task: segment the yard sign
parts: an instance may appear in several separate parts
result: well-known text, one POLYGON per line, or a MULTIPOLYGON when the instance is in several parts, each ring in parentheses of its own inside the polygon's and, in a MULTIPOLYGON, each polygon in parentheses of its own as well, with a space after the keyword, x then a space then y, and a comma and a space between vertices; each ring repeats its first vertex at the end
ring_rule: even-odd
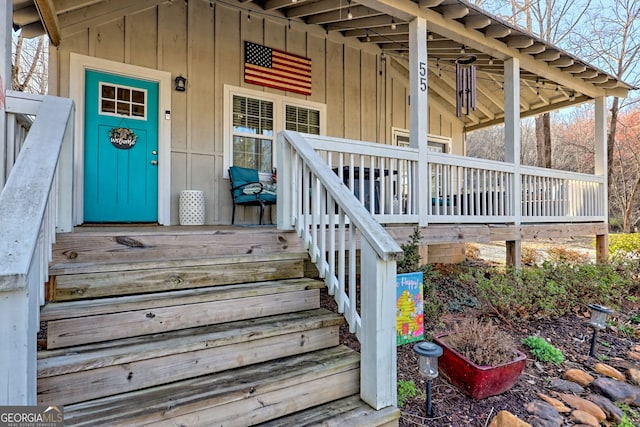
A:
POLYGON ((397 345, 423 340, 424 332, 424 312, 423 289, 423 272, 414 272, 412 273, 397 274, 396 279, 396 317, 397 339, 397 345))

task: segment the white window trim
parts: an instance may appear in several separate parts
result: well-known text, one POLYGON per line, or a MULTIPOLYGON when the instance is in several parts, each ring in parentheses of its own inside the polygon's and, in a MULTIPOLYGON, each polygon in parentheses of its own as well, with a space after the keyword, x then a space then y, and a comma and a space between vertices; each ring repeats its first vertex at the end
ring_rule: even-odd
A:
MULTIPOLYGON (((438 135, 428 134, 427 141, 439 144, 443 144, 445 148, 444 154, 451 153, 452 139, 448 137, 440 136, 438 135)), ((392 137, 393 145, 402 146, 408 146, 407 144, 399 143, 397 137, 402 136, 409 138, 410 131, 407 129, 392 127, 392 137)))
MULTIPOLYGON (((320 111, 320 135, 326 135, 326 104, 269 93, 230 85, 224 85, 223 116, 223 139, 224 143, 223 164, 223 178, 229 179, 228 170, 232 163, 233 144, 232 139, 232 97, 236 95, 256 98, 273 102, 274 106, 273 110, 274 144, 272 148, 273 158, 273 165, 276 166, 276 153, 277 133, 285 129, 285 109, 287 105, 312 109, 320 111)), ((268 180, 271 178, 270 174, 262 173, 260 175, 261 180, 268 180)))

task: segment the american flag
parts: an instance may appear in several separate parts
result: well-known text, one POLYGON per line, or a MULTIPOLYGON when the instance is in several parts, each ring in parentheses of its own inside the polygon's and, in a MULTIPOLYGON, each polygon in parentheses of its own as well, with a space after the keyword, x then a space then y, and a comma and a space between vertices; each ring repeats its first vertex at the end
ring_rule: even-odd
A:
POLYGON ((245 41, 245 82, 269 87, 297 93, 305 95, 311 95, 311 60, 307 58, 253 43, 245 41))

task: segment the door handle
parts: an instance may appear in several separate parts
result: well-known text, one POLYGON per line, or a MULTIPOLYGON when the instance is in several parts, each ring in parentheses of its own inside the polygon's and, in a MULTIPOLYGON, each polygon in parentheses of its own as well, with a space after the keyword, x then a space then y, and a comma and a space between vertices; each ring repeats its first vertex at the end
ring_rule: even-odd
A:
POLYGON ((158 163, 157 160, 153 160, 149 163, 151 163, 151 165, 157 166, 158 163))
POLYGON ((152 150, 151 154, 153 155, 157 155, 157 151, 156 150, 152 150))

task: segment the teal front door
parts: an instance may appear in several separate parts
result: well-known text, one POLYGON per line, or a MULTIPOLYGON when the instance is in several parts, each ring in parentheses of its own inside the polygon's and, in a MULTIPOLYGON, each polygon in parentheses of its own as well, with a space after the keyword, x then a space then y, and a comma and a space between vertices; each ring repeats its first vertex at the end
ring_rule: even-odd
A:
POLYGON ((84 147, 84 222, 158 222, 158 162, 162 159, 158 159, 158 83, 88 70, 85 76, 85 124, 84 147))

